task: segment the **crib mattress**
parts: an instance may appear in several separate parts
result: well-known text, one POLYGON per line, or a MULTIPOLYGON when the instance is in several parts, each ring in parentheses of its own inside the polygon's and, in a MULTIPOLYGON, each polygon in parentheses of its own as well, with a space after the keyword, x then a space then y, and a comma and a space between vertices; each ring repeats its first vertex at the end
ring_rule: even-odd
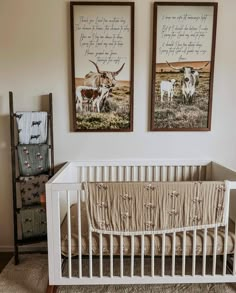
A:
MULTIPOLYGON (((78 209, 77 204, 71 205, 71 252, 72 256, 78 255, 78 209)), ((81 241, 81 249, 83 255, 88 255, 89 251, 88 222, 85 203, 81 203, 81 230, 82 234, 81 241)), ((68 244, 67 221, 67 214, 61 225, 61 250, 63 255, 68 256, 68 244)), ((214 239, 214 229, 208 229, 206 253, 208 255, 213 255, 214 239)), ((217 244, 217 254, 221 256, 224 252, 224 229, 218 229, 217 244)), ((193 232, 186 232, 186 244, 185 253, 187 256, 193 254, 193 232)), ((203 231, 198 229, 196 240, 196 255, 202 255, 203 251, 203 231)), ((155 235, 154 240, 154 254, 158 256, 162 255, 162 237, 159 235, 155 235)), ((131 236, 123 236, 123 255, 131 255, 131 236)), ((92 250, 94 256, 99 254, 99 233, 92 233, 92 250)), ((176 233, 176 255, 182 255, 183 232, 176 233)), ((165 245, 165 255, 168 256, 172 255, 172 234, 166 234, 165 245)), ((104 255, 110 255, 110 235, 103 235, 103 245, 102 249, 104 255)), ((230 254, 234 252, 234 234, 229 230, 228 236, 227 253, 230 254)), ((151 236, 144 236, 144 255, 151 255, 151 236)), ((113 255, 120 255, 120 236, 113 236, 113 255)), ((134 236, 134 255, 141 255, 141 236, 134 236)))

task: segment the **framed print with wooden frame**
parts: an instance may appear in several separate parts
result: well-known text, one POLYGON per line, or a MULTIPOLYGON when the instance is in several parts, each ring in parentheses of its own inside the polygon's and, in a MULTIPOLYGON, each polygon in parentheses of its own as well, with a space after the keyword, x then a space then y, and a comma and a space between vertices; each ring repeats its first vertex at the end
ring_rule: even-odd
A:
POLYGON ((215 52, 216 31, 217 17, 217 3, 191 2, 154 2, 153 25, 153 46, 152 69, 151 123, 151 131, 209 131, 211 127, 212 93, 213 89, 214 58, 215 52))
POLYGON ((70 2, 71 24, 71 49, 72 71, 73 113, 73 122, 75 131, 133 131, 133 78, 134 56, 134 2, 70 2))

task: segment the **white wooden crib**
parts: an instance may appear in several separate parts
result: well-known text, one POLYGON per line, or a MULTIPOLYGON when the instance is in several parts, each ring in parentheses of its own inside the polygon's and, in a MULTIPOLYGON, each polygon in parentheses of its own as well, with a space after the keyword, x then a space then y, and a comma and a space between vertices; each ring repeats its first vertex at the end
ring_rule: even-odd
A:
POLYGON ((146 161, 138 160, 124 161, 81 161, 68 163, 46 184, 48 240, 49 285, 125 284, 164 283, 200 283, 223 282, 236 282, 236 235, 234 226, 236 203, 236 195, 232 189, 236 189, 236 172, 226 168, 216 163, 206 160, 202 161, 174 160, 170 161, 158 160, 150 160, 146 161), (85 223, 86 214, 82 211, 85 199, 85 194, 82 182, 117 182, 115 181, 140 182, 171 182, 194 181, 224 181, 224 215, 220 223, 182 227, 165 230, 149 230, 137 233, 98 231, 94 232, 92 228, 85 223), (135 245, 137 241, 140 248, 139 253, 135 252, 135 245), (161 248, 158 254, 156 251, 156 240, 161 248), (125 252, 125 240, 129 245, 128 253, 125 252), (145 253, 147 243, 149 243, 149 253, 145 253), (191 248, 188 247, 188 238, 191 239, 191 248), (199 247, 199 237, 202 239, 199 247), (233 231, 228 227, 233 226, 233 231), (181 245, 181 250, 176 249, 181 245), (191 253, 186 251, 190 249, 191 253))

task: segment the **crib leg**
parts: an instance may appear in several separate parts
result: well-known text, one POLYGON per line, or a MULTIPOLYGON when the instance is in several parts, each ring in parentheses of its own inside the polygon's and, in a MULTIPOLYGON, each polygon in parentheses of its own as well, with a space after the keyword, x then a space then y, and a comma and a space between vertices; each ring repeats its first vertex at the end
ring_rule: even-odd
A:
POLYGON ((52 285, 48 285, 47 288, 47 289, 46 293, 56 293, 57 289, 57 286, 52 285))

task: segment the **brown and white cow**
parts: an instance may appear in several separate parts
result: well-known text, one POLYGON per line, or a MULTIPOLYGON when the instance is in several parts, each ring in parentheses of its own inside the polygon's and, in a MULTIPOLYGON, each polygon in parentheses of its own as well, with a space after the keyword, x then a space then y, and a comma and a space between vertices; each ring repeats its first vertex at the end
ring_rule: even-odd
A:
POLYGON ((100 87, 99 90, 99 95, 95 98, 93 98, 92 103, 92 108, 94 112, 95 108, 97 109, 97 112, 100 112, 104 106, 105 104, 106 99, 109 97, 109 93, 113 90, 110 88, 104 87, 100 87))
POLYGON ((104 105, 106 98, 109 96, 110 88, 104 87, 97 88, 95 87, 83 86, 80 86, 76 87, 76 112, 82 112, 84 109, 83 105, 85 100, 88 108, 89 108, 89 105, 92 105, 92 110, 93 112, 96 106, 97 112, 100 112, 102 108, 104 105))
POLYGON ((120 69, 114 72, 110 71, 101 71, 96 63, 90 60, 89 61, 94 64, 97 70, 97 72, 93 72, 91 71, 87 74, 85 76, 84 81, 84 85, 87 86, 96 87, 94 88, 102 87, 106 87, 111 88, 115 86, 116 82, 115 77, 120 73, 123 68, 125 64, 124 62, 120 69))
POLYGON ((194 94, 199 83, 199 72, 197 71, 201 70, 206 67, 209 63, 208 61, 204 66, 198 68, 194 68, 189 66, 183 67, 175 67, 171 65, 168 61, 165 62, 173 69, 182 73, 183 73, 183 76, 181 82, 182 88, 183 102, 191 104, 192 103, 194 94))

